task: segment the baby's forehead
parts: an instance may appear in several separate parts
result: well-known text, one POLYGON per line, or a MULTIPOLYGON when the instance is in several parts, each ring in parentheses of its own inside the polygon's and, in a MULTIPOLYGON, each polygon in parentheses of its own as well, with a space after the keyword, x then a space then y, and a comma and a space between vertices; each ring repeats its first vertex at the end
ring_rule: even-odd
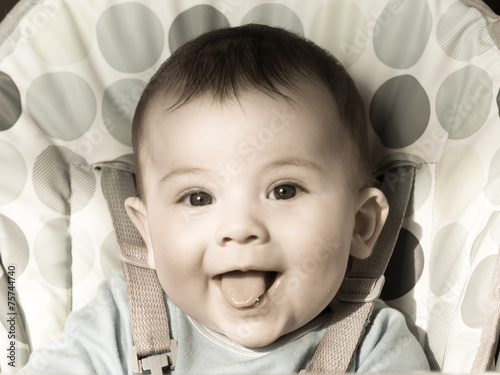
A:
POLYGON ((168 110, 157 108, 147 125, 148 133, 144 142, 149 143, 144 149, 149 149, 149 153, 155 160, 160 155, 168 160, 179 159, 181 153, 186 158, 200 159, 200 149, 209 154, 220 153, 229 155, 234 158, 249 160, 265 158, 274 149, 273 157, 284 159, 293 157, 294 146, 309 142, 308 149, 312 150, 313 144, 324 149, 331 147, 344 148, 347 143, 341 122, 332 99, 328 98, 324 91, 311 87, 304 91, 302 96, 289 90, 286 97, 268 94, 255 90, 247 91, 235 97, 222 101, 216 101, 208 95, 196 98, 168 110))
MULTIPOLYGON (((176 106, 176 97, 167 97, 163 100, 157 100, 146 120, 147 134, 141 142, 152 143, 160 132, 164 136, 174 137, 180 133, 187 132, 187 127, 191 130, 198 129, 199 137, 184 138, 183 141, 200 145, 212 142, 205 132, 207 125, 206 121, 220 121, 220 127, 211 127, 211 132, 220 132, 220 136, 224 137, 226 132, 241 132, 244 141, 251 144, 257 149, 274 146, 272 140, 282 136, 282 132, 285 128, 288 135, 305 136, 311 132, 320 133, 322 137, 331 139, 332 144, 338 143, 340 133, 345 133, 338 129, 345 128, 338 114, 336 102, 325 86, 315 83, 306 83, 298 82, 293 89, 280 87, 280 94, 274 94, 255 89, 246 90, 224 100, 217 100, 211 94, 200 95, 176 106), (320 122, 323 126, 311 126, 320 122), (298 126, 287 126, 293 122, 298 126), (253 127, 249 134, 248 126, 253 127), (199 113, 208 114, 205 117, 199 113)), ((228 144, 223 147, 238 147, 233 144, 228 144)))
MULTIPOLYGON (((188 125, 190 129, 199 129, 199 133, 203 134, 207 122, 219 121, 221 126, 217 127, 211 127, 211 132, 219 132, 222 138, 226 132, 237 132, 250 124, 255 130, 254 139, 248 140, 253 143, 258 142, 266 145, 274 138, 280 136, 280 132, 286 128, 287 133, 294 133, 299 136, 307 134, 312 131, 323 133, 323 137, 333 137, 338 138, 339 130, 344 127, 339 117, 335 100, 322 89, 318 89, 312 94, 313 87, 303 95, 287 90, 283 96, 273 95, 255 90, 249 90, 239 95, 219 102, 209 94, 195 98, 176 106, 171 105, 176 102, 172 98, 157 106, 146 125, 147 129, 147 142, 157 136, 160 126, 163 133, 174 136, 179 133, 185 132, 188 125), (321 123, 325 126, 317 127, 311 127, 312 122, 321 123), (299 126, 286 126, 292 122, 298 122, 299 126), (185 128, 177 124, 186 124, 185 128), (201 112, 206 116, 198 116, 201 112)), ((199 136, 200 138, 193 137, 192 141, 202 145, 210 139, 199 136)))

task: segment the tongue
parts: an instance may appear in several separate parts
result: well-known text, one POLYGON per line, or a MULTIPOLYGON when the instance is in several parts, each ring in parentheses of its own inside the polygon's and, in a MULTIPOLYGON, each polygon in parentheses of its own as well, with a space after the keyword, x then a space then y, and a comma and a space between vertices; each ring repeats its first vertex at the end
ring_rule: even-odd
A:
POLYGON ((266 272, 260 271, 249 271, 245 272, 237 271, 232 271, 222 275, 221 282, 221 292, 226 301, 235 307, 240 308, 253 306, 257 302, 259 297, 265 293, 266 289, 266 272))

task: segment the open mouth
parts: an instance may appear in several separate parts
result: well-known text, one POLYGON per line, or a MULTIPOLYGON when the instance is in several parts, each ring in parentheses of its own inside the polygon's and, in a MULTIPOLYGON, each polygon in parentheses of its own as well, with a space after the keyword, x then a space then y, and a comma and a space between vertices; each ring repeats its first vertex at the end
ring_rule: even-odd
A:
POLYGON ((267 292, 275 282, 277 277, 277 272, 273 271, 264 271, 251 270, 247 271, 233 271, 218 275, 214 278, 218 284, 219 292, 226 302, 234 308, 243 309, 253 308, 262 305, 265 301, 267 292))

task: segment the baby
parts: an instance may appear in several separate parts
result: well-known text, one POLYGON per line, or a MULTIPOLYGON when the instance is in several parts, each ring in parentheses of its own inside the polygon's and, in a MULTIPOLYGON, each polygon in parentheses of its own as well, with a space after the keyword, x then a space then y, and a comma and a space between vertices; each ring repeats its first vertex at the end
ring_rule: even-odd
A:
MULTIPOLYGON (((368 258, 387 217, 388 206, 384 193, 372 186, 363 103, 349 75, 337 60, 313 43, 281 29, 258 25, 216 30, 196 38, 175 51, 152 78, 138 103, 133 126, 133 143, 136 160, 137 197, 130 197, 124 202, 130 218, 142 236, 148 250, 148 265, 155 270, 163 289, 173 338, 180 344, 175 373, 294 373, 306 368, 326 328, 331 312, 329 307, 343 281, 349 257, 368 258)), ((129 309, 122 276, 106 281, 94 302, 70 317, 65 331, 51 348, 34 353, 27 371, 77 373, 130 373, 127 351, 132 344, 129 309)), ((378 301, 350 367, 349 371, 371 372, 428 370, 421 347, 408 330, 402 315, 378 301)))

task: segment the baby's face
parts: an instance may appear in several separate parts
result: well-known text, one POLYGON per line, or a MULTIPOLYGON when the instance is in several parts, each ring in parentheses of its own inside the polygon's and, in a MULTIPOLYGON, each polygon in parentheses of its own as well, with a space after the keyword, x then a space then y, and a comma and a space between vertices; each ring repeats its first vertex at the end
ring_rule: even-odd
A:
POLYGON ((341 145, 346 141, 341 132, 339 120, 328 93, 305 86, 302 98, 292 94, 293 102, 275 99, 256 91, 244 92, 238 99, 215 104, 209 99, 195 100, 165 115, 159 115, 156 122, 148 124, 147 151, 151 164, 145 167, 145 206, 139 209, 143 227, 141 231, 150 250, 149 265, 156 269, 160 282, 166 293, 177 306, 197 322, 247 347, 260 347, 271 343, 281 336, 297 329, 316 317, 333 299, 343 279, 355 229, 355 217, 359 207, 358 192, 353 190, 347 165, 341 145))

